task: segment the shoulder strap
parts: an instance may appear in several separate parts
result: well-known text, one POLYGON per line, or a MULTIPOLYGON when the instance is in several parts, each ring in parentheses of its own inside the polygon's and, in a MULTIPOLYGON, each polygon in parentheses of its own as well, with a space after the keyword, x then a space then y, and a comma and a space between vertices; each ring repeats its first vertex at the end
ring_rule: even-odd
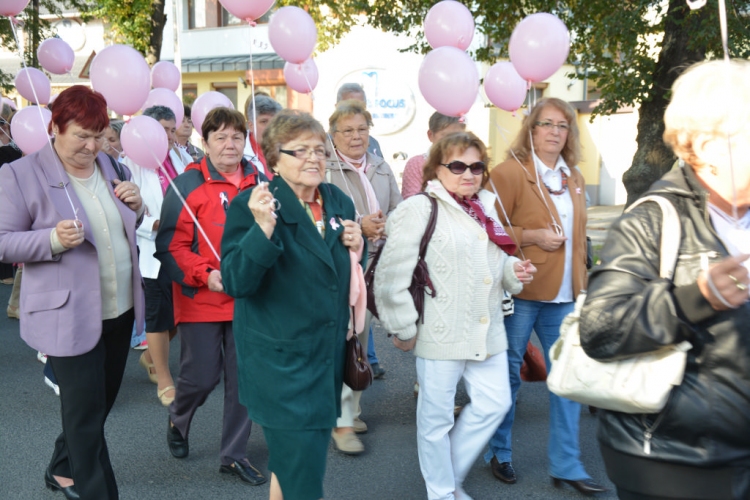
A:
POLYGON ((663 217, 662 222, 660 246, 660 277, 668 279, 672 279, 679 254, 679 250, 681 241, 681 227, 678 213, 674 206, 669 200, 662 196, 656 195, 648 195, 637 200, 625 211, 628 212, 637 206, 648 201, 656 202, 661 208, 663 217))
POLYGON ((119 180, 121 181, 125 181, 127 180, 123 171, 122 167, 117 160, 114 159, 111 155, 107 154, 108 157, 116 173, 119 180))
POLYGON ((423 192, 417 194, 426 196, 431 201, 431 213, 426 226, 425 232, 420 243, 419 258, 420 260, 424 260, 428 246, 435 229, 437 216, 437 210, 438 208, 436 199, 423 192))

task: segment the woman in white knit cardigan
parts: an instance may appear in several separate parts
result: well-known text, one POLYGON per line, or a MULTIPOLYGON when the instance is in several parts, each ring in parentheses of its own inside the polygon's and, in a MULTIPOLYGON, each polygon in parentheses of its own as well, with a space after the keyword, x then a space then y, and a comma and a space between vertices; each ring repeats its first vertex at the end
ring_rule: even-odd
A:
POLYGON ((437 200, 437 223, 426 253, 426 261, 437 296, 425 296, 424 323, 418 323, 418 314, 408 289, 418 257, 420 243, 431 212, 431 202, 424 196, 414 196, 401 203, 388 219, 386 230, 388 239, 380 257, 375 277, 375 297, 380 319, 387 331, 394 333, 394 344, 405 352, 414 348, 420 389, 417 408, 417 434, 420 465, 430 500, 470 499, 461 486, 471 466, 511 406, 506 349, 507 343, 501 304, 504 289, 517 294, 533 279, 534 266, 513 257, 515 245, 498 222, 494 207, 494 195, 481 189, 488 175, 486 146, 474 134, 462 132, 447 136, 434 145, 424 168, 425 193, 437 200), (462 377, 471 401, 454 422, 454 398, 457 384, 462 377))

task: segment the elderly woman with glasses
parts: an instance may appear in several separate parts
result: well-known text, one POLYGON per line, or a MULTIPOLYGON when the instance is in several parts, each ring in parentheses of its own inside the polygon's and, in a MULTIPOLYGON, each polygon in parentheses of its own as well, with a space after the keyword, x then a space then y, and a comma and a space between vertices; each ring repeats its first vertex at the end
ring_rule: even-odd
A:
POLYGON ((414 349, 420 391, 417 406, 417 441, 420 465, 430 500, 469 499, 462 486, 467 474, 511 404, 506 339, 501 303, 504 291, 519 293, 524 283, 530 283, 535 270, 531 264, 512 256, 516 246, 500 225, 494 207, 494 195, 481 187, 487 177, 487 155, 485 146, 474 134, 461 132, 446 136, 433 146, 424 168, 424 185, 427 196, 412 196, 396 209, 387 224, 389 237, 382 251, 375 275, 375 297, 380 319, 388 331, 395 332, 394 344, 405 351, 414 349), (435 228, 425 256, 435 296, 426 295, 422 322, 409 290, 422 239, 433 210, 437 211, 435 228), (463 379, 471 400, 454 422, 454 400, 457 383, 463 379))
POLYGON ((226 293, 236 298, 235 325, 241 400, 253 420, 262 425, 269 450, 269 468, 272 473, 270 496, 271 500, 317 500, 323 497, 323 481, 330 435, 340 411, 346 336, 350 319, 350 282, 353 268, 362 257, 364 244, 352 201, 341 190, 325 182, 326 134, 321 124, 308 114, 293 110, 285 110, 276 115, 265 131, 262 146, 269 165, 276 174, 271 182, 239 194, 229 208, 222 244, 222 276, 226 293))
MULTIPOLYGON (((385 226, 387 218, 402 200, 394 174, 389 165, 380 157, 368 152, 370 128, 373 124, 371 115, 362 101, 351 99, 339 102, 334 112, 329 119, 329 131, 336 153, 326 164, 328 180, 347 194, 354 203, 363 234, 370 242, 371 256, 386 239, 385 226)), ((359 417, 361 392, 352 390, 345 385, 342 395, 342 414, 333 435, 337 450, 347 454, 355 455, 364 452, 364 446, 354 433, 367 432, 367 426, 359 417)), ((368 312, 363 334, 358 336, 366 352, 371 317, 368 312)))
MULTIPOLYGON (((576 297, 586 286, 586 213, 585 184, 582 174, 575 168, 580 158, 579 134, 574 110, 567 102, 554 98, 541 99, 523 121, 522 127, 503 162, 491 171, 488 188, 496 190, 508 218, 501 221, 518 246, 517 255, 529 260, 539 269, 535 279, 516 297, 514 314, 504 319, 508 338, 508 356, 513 405, 490 442, 490 450, 485 456, 496 478, 511 485, 517 481, 511 458, 511 429, 514 420, 516 395, 521 382, 520 371, 531 332, 535 331, 542 345, 546 364, 549 370, 549 349, 559 336, 559 330, 564 317, 573 310, 576 297)), ((580 405, 550 393, 549 472, 556 487, 566 483, 585 495, 605 490, 590 478, 581 462, 578 442, 580 405)), ((499 204, 498 212, 503 213, 499 204)))

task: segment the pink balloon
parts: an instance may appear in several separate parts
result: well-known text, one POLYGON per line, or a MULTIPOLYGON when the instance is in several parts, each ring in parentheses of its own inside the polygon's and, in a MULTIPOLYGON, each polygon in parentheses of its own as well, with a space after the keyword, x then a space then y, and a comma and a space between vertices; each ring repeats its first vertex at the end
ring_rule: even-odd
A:
POLYGON ((512 112, 518 109, 524 103, 527 93, 527 82, 522 78, 518 74, 511 62, 503 61, 495 64, 489 69, 484 79, 484 90, 489 100, 496 106, 504 110, 512 112))
POLYGON ((464 51, 454 47, 446 46, 435 49, 426 55, 419 70, 418 82, 420 90, 426 101, 438 111, 446 116, 461 116, 467 113, 474 103, 478 94, 479 76, 475 63, 464 51))
POLYGON ((2 104, 7 104, 11 109, 16 110, 17 108, 16 103, 12 100, 6 97, 3 97, 2 100, 2 104))
POLYGON ((184 107, 182 102, 175 92, 165 88, 155 88, 150 92, 148 97, 143 105, 142 110, 144 110, 156 105, 169 107, 174 112, 176 125, 178 127, 182 123, 184 116, 184 107))
POLYGON ((225 9, 234 16, 244 20, 251 21, 255 20, 263 16, 271 7, 274 3, 274 0, 220 0, 220 2, 225 9))
POLYGON ((20 69, 15 79, 15 86, 20 95, 30 102, 45 105, 49 102, 51 91, 51 82, 43 72, 33 67, 20 69))
POLYGON ((68 73, 73 67, 75 60, 75 56, 74 52, 67 42, 59 38, 49 38, 41 43, 37 50, 38 59, 43 68, 51 73, 60 75, 68 73))
POLYGON ((181 75, 180 71, 174 63, 167 61, 160 61, 155 64, 151 70, 152 84, 153 88, 165 88, 175 92, 179 86, 181 75))
POLYGON ((105 48, 96 55, 90 66, 90 76, 93 88, 104 96, 109 107, 117 113, 124 115, 133 115, 138 111, 147 99, 151 86, 150 69, 142 55, 132 47, 116 44, 105 48))
POLYGON ((317 66, 312 57, 301 64, 294 64, 286 61, 283 71, 287 86, 298 92, 308 94, 317 86, 319 75, 317 66))
POLYGON ((454 0, 445 0, 436 4, 429 10, 424 22, 424 30, 428 43, 434 48, 445 46, 452 46, 464 50, 468 48, 472 41, 475 27, 473 16, 466 6, 454 0))
POLYGON ((570 46, 570 37, 567 27, 560 19, 550 13, 535 13, 526 17, 517 25, 512 34, 509 43, 510 59, 519 75, 526 80, 534 82, 540 82, 550 77, 563 65, 567 58, 570 46))
POLYGON ((31 154, 43 148, 49 141, 48 126, 51 120, 51 113, 48 109, 35 106, 30 106, 21 110, 15 114, 11 123, 11 134, 15 142, 26 155, 31 154))
POLYGON ((301 8, 293 6, 287 6, 281 8, 272 16, 268 26, 268 34, 269 40, 275 52, 286 61, 297 64, 301 64, 311 57, 317 42, 317 29, 310 15, 301 8))
POLYGON ((191 109, 191 118, 195 128, 198 132, 202 134, 202 124, 208 112, 217 107, 227 107, 234 110, 234 106, 230 100, 222 93, 214 91, 210 91, 200 95, 194 102, 191 109))
POLYGON ((140 115, 134 117, 123 127, 120 138, 125 155, 138 165, 144 168, 158 170, 165 160, 168 154, 168 140, 166 132, 161 124, 156 120, 148 116, 140 115))
POLYGON ((30 0, 3 0, 0 3, 0 15, 8 17, 16 16, 24 10, 28 4, 30 0))

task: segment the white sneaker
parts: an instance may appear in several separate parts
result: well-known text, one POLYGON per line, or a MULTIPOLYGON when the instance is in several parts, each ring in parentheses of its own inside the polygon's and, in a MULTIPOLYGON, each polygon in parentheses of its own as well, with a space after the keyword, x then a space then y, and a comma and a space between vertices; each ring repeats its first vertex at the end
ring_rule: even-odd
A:
POLYGON ((46 364, 47 360, 47 356, 46 354, 41 352, 42 351, 38 351, 37 356, 37 360, 41 362, 42 364, 46 364))
POLYGON ((56 396, 60 396, 59 386, 51 381, 48 377, 45 376, 44 379, 45 384, 54 390, 56 396))

